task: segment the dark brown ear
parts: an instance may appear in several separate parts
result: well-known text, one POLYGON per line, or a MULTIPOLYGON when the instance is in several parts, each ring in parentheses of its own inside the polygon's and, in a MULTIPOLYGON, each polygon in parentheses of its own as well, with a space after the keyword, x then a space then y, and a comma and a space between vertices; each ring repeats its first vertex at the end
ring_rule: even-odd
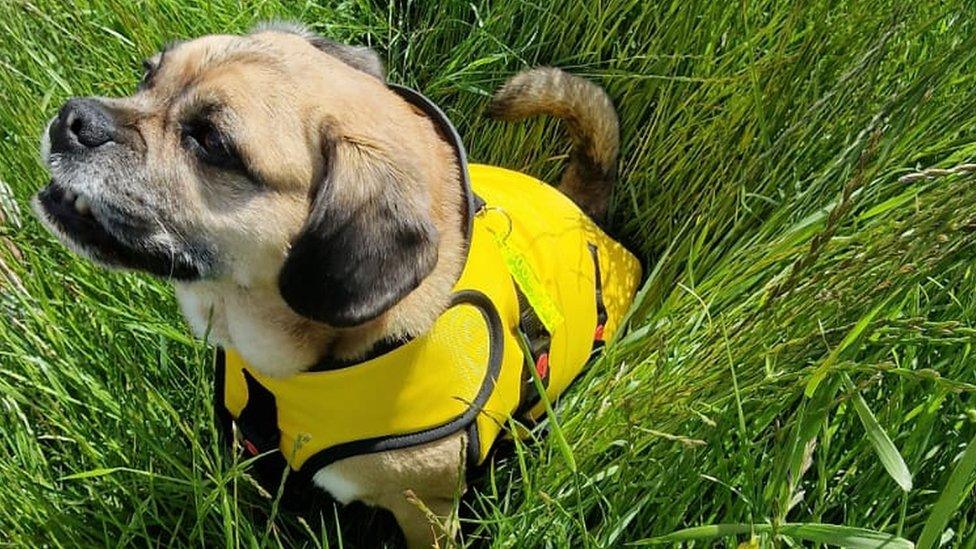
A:
POLYGON ((384 157, 377 149, 331 138, 325 145, 328 175, 315 191, 308 219, 293 244, 279 275, 279 290, 289 306, 303 316, 338 327, 355 326, 376 318, 416 288, 433 269, 437 261, 437 231, 425 206, 428 202, 426 197, 413 195, 423 186, 406 180, 411 174, 409 168, 384 157))
POLYGON ((385 81, 383 64, 376 52, 369 47, 361 46, 353 46, 340 44, 313 34, 308 39, 316 48, 359 70, 371 75, 382 81, 385 81))
POLYGON ((257 24, 252 32, 278 32, 299 35, 306 39, 316 48, 336 58, 350 66, 373 76, 380 80, 385 81, 383 64, 378 54, 372 49, 368 47, 347 45, 334 42, 318 35, 301 24, 287 21, 268 21, 257 24))

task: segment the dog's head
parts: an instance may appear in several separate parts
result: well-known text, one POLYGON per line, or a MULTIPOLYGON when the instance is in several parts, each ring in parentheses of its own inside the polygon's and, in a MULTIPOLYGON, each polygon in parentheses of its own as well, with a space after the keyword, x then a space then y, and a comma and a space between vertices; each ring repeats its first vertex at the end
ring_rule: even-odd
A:
POLYGON ((445 194, 442 174, 432 172, 432 122, 385 86, 379 57, 369 49, 335 44, 294 27, 270 26, 243 36, 209 36, 173 45, 145 62, 145 75, 135 95, 119 99, 89 98, 68 100, 44 133, 42 152, 52 174, 51 183, 37 194, 34 205, 45 224, 72 249, 105 265, 140 270, 184 281, 225 279, 242 286, 276 283, 285 301, 300 315, 336 326, 354 326, 379 316, 420 284, 438 262, 436 211, 445 194))

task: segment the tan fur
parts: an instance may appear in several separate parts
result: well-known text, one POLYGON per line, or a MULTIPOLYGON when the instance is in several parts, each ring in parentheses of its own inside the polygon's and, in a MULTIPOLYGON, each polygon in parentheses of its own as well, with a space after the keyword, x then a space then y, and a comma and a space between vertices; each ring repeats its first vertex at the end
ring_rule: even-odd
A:
MULTIPOLYGON (((145 89, 128 98, 104 100, 120 118, 120 131, 137 137, 134 147, 142 158, 137 190, 169 210, 159 218, 159 241, 170 245, 188 230, 207 237, 219 253, 219 271, 194 282, 176 282, 177 299, 193 331, 222 346, 233 347, 255 368, 270 376, 289 376, 307 368, 323 357, 357 359, 385 337, 423 335, 446 308, 452 288, 463 266, 465 248, 458 166, 451 146, 442 139, 430 119, 386 87, 379 75, 380 62, 364 48, 349 48, 319 40, 300 28, 279 25, 261 28, 249 36, 209 36, 180 44, 153 58, 157 69, 145 89), (382 193, 395 192, 399 205, 432 221, 437 233, 437 264, 413 291, 377 318, 354 328, 336 328, 299 315, 283 299, 277 282, 290 247, 308 217, 312 198, 329 173, 334 188, 330 200, 346 211, 356 211, 382 193), (261 188, 241 175, 202 167, 181 142, 181 122, 190 110, 220 104, 220 126, 233 134, 238 151, 261 188), (334 165, 327 164, 326 143, 334 148, 334 165), (166 224, 180 224, 186 231, 174 230, 166 224)), ((412 548, 452 540, 456 530, 456 498, 463 490, 464 432, 443 439, 416 447, 348 458, 325 467, 314 476, 315 482, 343 502, 358 500, 391 510, 412 548)), ((617 159, 617 125, 610 102, 600 89, 552 68, 518 75, 496 96, 495 113, 508 119, 546 112, 569 119, 577 153, 563 180, 564 190, 593 214, 602 218, 617 159)), ((69 180, 71 191, 97 198, 97 192, 123 194, 132 190, 69 180)), ((49 160, 54 177, 60 160, 49 160)), ((70 246, 71 237, 58 234, 70 246)))
POLYGON ((373 454, 368 454, 345 459, 326 467, 316 475, 315 480, 319 481, 330 475, 336 475, 350 480, 355 489, 345 493, 332 492, 334 496, 347 502, 353 499, 388 509, 395 515, 410 547, 429 546, 436 542, 442 543, 452 540, 458 529, 456 513, 457 499, 463 491, 463 460, 466 437, 463 433, 457 433, 443 439, 419 446, 373 454), (408 491, 412 492, 423 504, 439 518, 432 522, 417 504, 408 498, 408 491))

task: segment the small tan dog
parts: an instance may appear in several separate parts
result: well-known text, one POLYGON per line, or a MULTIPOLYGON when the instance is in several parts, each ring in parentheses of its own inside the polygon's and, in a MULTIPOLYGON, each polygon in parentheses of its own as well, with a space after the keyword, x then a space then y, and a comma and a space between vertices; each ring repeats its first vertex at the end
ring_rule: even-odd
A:
MULTIPOLYGON (((464 261, 463 203, 456 154, 427 115, 386 86, 379 57, 369 49, 335 44, 294 25, 264 25, 245 36, 215 35, 175 44, 145 63, 145 77, 134 95, 119 99, 89 98, 69 100, 45 130, 42 151, 53 179, 35 198, 35 207, 46 226, 73 250, 106 266, 144 271, 174 281, 181 310, 195 333, 235 349, 263 374, 281 377, 300 372, 324 358, 355 359, 389 338, 409 338, 426 332, 447 306, 464 261), (300 266, 309 239, 329 248, 330 264, 356 260, 357 276, 333 288, 308 288, 300 266)), ((411 546, 430 545, 453 528, 433 528, 424 513, 404 496, 409 489, 436 515, 453 517, 466 434, 461 431, 425 445, 345 458, 316 472, 314 482, 342 502, 357 500, 392 511, 411 546)), ((515 76, 496 96, 491 114, 508 120, 546 112, 567 120, 575 146, 560 189, 597 220, 603 219, 615 171, 618 143, 617 119, 607 95, 595 85, 553 69, 535 69, 515 76)))

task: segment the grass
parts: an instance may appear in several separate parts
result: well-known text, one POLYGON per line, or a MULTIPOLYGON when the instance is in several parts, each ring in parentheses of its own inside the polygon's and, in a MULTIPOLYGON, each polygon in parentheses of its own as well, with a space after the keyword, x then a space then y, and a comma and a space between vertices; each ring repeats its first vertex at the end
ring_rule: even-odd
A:
POLYGON ((830 0, 710 2, 616 0, 551 2, 497 1, 295 3, 89 0, 70 4, 49 0, 0 2, 0 180, 3 190, 0 254, 0 543, 31 545, 334 546, 357 529, 326 505, 322 513, 302 516, 278 512, 248 481, 246 469, 217 448, 212 423, 209 350, 186 335, 167 285, 142 276, 99 271, 61 248, 28 213, 27 199, 46 180, 35 153, 39 129, 62 101, 73 95, 128 93, 136 84, 139 60, 171 38, 246 30, 256 19, 297 18, 338 40, 371 45, 383 52, 391 80, 418 87, 446 108, 467 140, 472 159, 513 167, 553 181, 565 161, 566 143, 552 122, 504 126, 483 118, 489 92, 517 69, 542 64, 559 66, 603 83, 617 103, 623 124, 622 178, 613 207, 613 228, 647 260, 649 275, 630 318, 630 328, 555 407, 573 461, 550 436, 501 457, 473 483, 464 542, 512 546, 618 546, 628 541, 698 547, 847 545, 854 546, 976 547, 976 371, 973 354, 976 341, 976 180, 964 164, 976 155, 976 20, 963 1, 830 0), (909 175, 932 166, 961 168, 947 174, 909 175))

